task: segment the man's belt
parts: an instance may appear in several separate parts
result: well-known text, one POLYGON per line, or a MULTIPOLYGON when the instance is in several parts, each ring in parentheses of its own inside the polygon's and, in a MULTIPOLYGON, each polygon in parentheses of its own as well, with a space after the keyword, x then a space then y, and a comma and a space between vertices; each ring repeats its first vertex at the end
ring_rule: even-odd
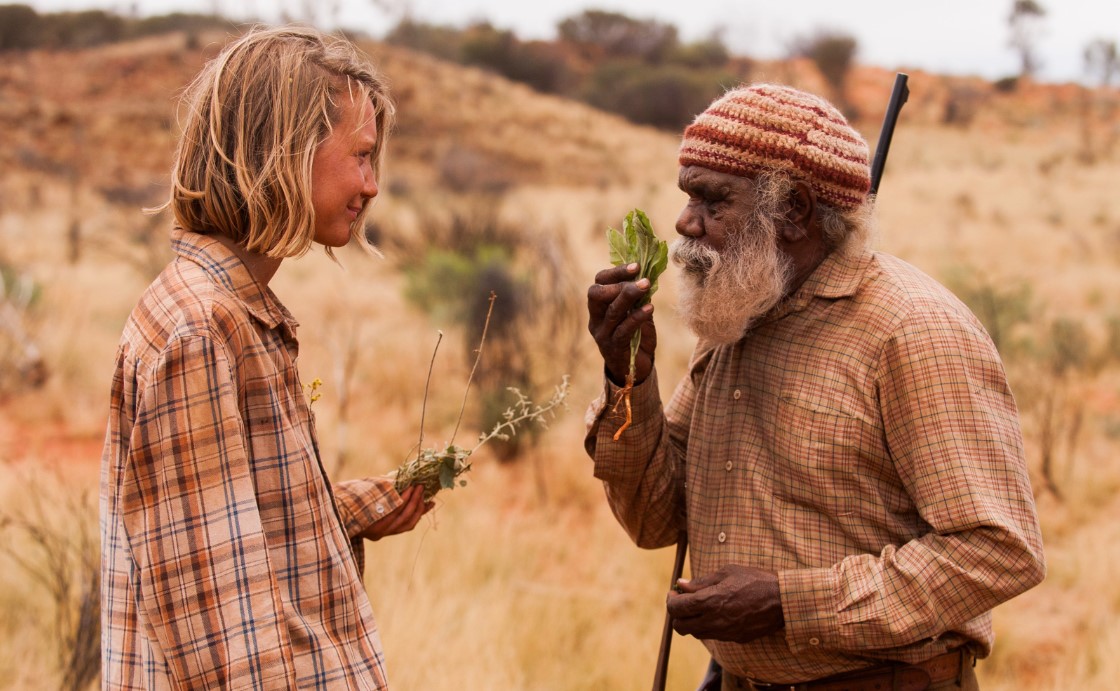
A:
POLYGON ((960 648, 919 663, 910 664, 892 663, 797 684, 769 684, 731 676, 732 687, 746 691, 872 691, 888 689, 895 691, 924 691, 931 685, 962 678, 964 664, 972 664, 972 655, 960 648))

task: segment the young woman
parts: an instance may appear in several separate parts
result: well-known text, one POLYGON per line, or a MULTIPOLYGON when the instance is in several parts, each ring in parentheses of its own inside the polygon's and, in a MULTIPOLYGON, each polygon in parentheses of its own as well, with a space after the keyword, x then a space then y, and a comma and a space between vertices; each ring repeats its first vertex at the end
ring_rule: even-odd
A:
POLYGON ((252 30, 231 43, 201 71, 186 93, 187 114, 175 161, 169 205, 176 219, 171 239, 175 258, 140 298, 124 329, 117 356, 101 481, 103 682, 107 688, 387 688, 380 637, 362 581, 363 541, 410 530, 430 507, 414 487, 400 496, 386 477, 331 484, 322 468, 310 405, 296 369, 296 322, 267 285, 285 258, 301 256, 318 243, 329 251, 355 240, 366 246, 361 224, 377 192, 380 160, 394 111, 382 79, 351 44, 305 29, 252 30))

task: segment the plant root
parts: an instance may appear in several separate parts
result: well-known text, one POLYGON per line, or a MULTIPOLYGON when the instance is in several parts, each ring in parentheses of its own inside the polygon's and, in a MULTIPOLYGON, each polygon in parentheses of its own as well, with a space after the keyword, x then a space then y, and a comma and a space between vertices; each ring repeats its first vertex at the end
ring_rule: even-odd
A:
POLYGON ((630 427, 632 423, 631 394, 634 386, 634 374, 628 374, 625 386, 618 391, 612 411, 617 413, 620 405, 624 405, 625 409, 625 418, 623 423, 613 436, 613 441, 618 441, 624 431, 630 427))

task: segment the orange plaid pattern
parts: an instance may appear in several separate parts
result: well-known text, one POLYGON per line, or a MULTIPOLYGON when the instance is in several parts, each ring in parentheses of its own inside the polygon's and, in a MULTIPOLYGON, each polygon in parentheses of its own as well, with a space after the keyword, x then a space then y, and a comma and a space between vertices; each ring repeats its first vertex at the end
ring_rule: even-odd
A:
POLYGON ((756 324, 740 342, 719 347, 698 346, 689 370, 663 412, 655 373, 632 392, 633 426, 613 442, 619 422, 606 412, 615 389, 611 384, 589 410, 586 446, 616 517, 639 546, 652 549, 673 544, 680 527, 688 526, 691 572, 698 577, 733 562, 778 573, 786 625, 783 631, 745 645, 706 641, 715 658, 734 675, 777 683, 794 683, 865 667, 877 660, 922 661, 963 644, 985 657, 993 644, 990 609, 1039 583, 1045 571, 1040 530, 1026 466, 1017 410, 999 356, 978 320, 948 291, 907 263, 885 254, 828 257, 796 294, 756 324))
POLYGON ((171 239, 176 258, 144 293, 125 326, 117 356, 101 476, 103 686, 107 688, 383 689, 386 683, 381 644, 370 603, 361 580, 361 539, 350 539, 370 523, 370 515, 390 513, 401 501, 388 480, 367 479, 331 486, 320 463, 313 417, 296 369, 296 322, 271 291, 256 283, 240 260, 215 239, 177 229, 171 239))

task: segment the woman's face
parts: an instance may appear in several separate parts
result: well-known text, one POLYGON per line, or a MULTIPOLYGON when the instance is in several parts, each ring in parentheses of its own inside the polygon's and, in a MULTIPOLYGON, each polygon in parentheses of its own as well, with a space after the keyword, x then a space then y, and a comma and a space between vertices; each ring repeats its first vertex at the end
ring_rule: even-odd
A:
POLYGON ((376 196, 379 191, 373 165, 373 158, 377 134, 377 128, 372 104, 366 99, 355 101, 344 97, 339 120, 335 123, 332 131, 315 152, 312 164, 312 203, 315 215, 314 241, 329 247, 343 247, 351 239, 351 227, 368 201, 376 196))

